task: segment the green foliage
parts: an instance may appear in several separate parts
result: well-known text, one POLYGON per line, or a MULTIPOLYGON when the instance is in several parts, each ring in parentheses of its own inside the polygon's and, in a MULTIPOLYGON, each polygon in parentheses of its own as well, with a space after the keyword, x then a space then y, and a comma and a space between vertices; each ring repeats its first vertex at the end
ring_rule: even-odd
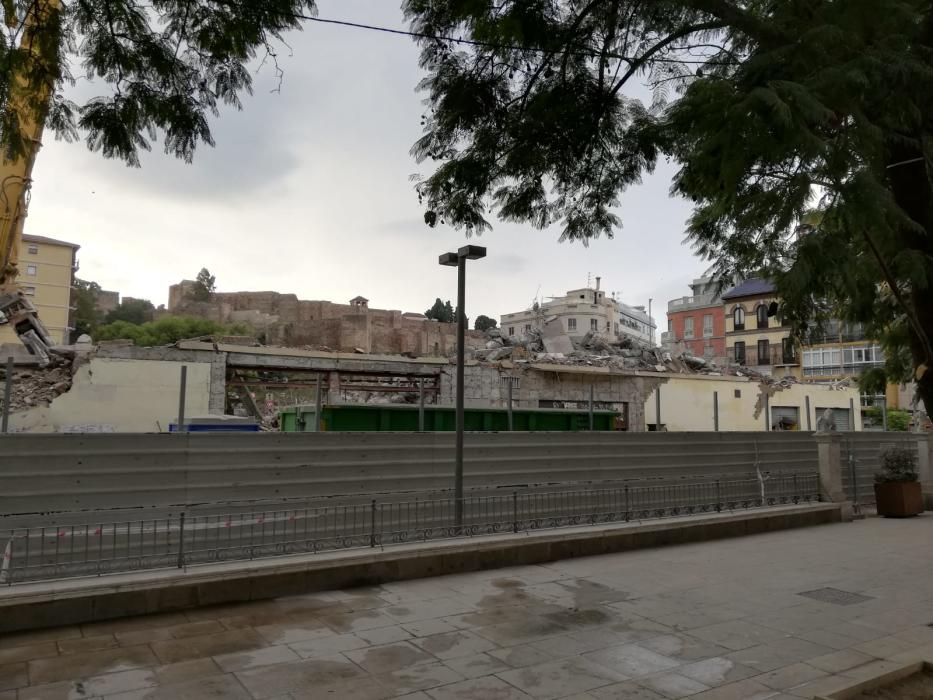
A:
MULTIPOLYGON (((887 431, 905 432, 909 430, 911 415, 909 411, 888 409, 887 414, 887 431)), ((863 410, 863 415, 871 420, 872 424, 876 426, 883 426, 884 420, 881 407, 870 407, 863 410)))
POLYGON ((148 347, 169 345, 180 340, 205 336, 224 335, 253 335, 252 328, 242 323, 223 325, 206 319, 174 316, 164 316, 159 319, 141 324, 135 324, 120 320, 100 327, 95 340, 114 340, 121 339, 132 340, 135 345, 148 347))
POLYGON ((875 474, 875 481, 879 483, 892 482, 912 482, 917 480, 918 476, 916 462, 916 449, 901 446, 892 446, 883 450, 880 455, 881 465, 881 470, 875 474))
POLYGON ((106 315, 105 322, 111 324, 121 320, 131 324, 140 325, 153 319, 154 306, 150 301, 142 299, 131 299, 122 301, 117 308, 111 311, 106 315))
POLYGON ((700 255, 715 262, 715 274, 724 282, 753 272, 774 278, 785 301, 784 313, 802 339, 822 316, 861 322, 886 349, 888 379, 916 376, 920 396, 933 412, 933 314, 933 8, 921 0, 874 0, 777 2, 721 0, 668 0, 646 3, 630 0, 465 2, 461 0, 407 0, 403 6, 414 30, 429 35, 464 36, 477 44, 420 39, 428 107, 423 117, 424 136, 412 147, 416 158, 437 164, 433 171, 418 178, 417 191, 435 226, 439 221, 470 233, 488 229, 490 215, 539 227, 560 225, 562 241, 613 235, 620 225, 619 194, 651 171, 661 156, 680 164, 671 189, 695 205, 686 233, 700 255), (624 94, 635 80, 646 80, 655 92, 649 106, 624 94), (794 234, 800 222, 809 225, 799 240, 794 234))
POLYGON ((274 61, 285 33, 300 26, 301 16, 315 13, 314 0, 239 0, 231 2, 210 2, 206 0, 162 0, 149 4, 133 0, 92 0, 65 3, 65 7, 49 13, 44 2, 5 0, 2 7, 7 31, 0 34, 0 144, 8 155, 22 153, 29 138, 21 129, 20 115, 44 118, 46 125, 59 136, 71 140, 84 133, 88 148, 138 166, 140 150, 148 150, 161 133, 165 152, 190 162, 199 143, 214 145, 208 120, 218 115, 221 104, 241 108, 241 96, 252 91, 251 63, 261 55, 274 61), (76 105, 63 95, 73 81, 70 66, 83 66, 82 77, 95 83, 94 97, 76 105), (40 98, 44 89, 51 89, 51 107, 46 111, 40 98), (29 85, 28 96, 17 89, 16 85, 29 85), (22 29, 24 16, 33 28, 22 29), (32 52, 18 48, 32 45, 32 52))
POLYGON ((484 315, 479 315, 475 321, 475 330, 484 332, 497 327, 497 321, 494 319, 484 315))
POLYGON ((190 291, 188 296, 191 300, 198 301, 209 301, 211 298, 216 288, 216 280, 215 276, 211 275, 207 268, 202 268, 196 278, 195 283, 190 291))
POLYGON ((102 319, 102 315, 97 305, 97 297, 102 288, 95 282, 87 281, 76 278, 72 295, 72 303, 75 308, 73 318, 74 323, 73 340, 83 334, 87 334, 93 336, 102 319))
POLYGON ((432 307, 425 312, 425 316, 429 319, 435 320, 440 322, 451 323, 455 322, 456 318, 455 311, 449 300, 443 303, 438 297, 432 307))

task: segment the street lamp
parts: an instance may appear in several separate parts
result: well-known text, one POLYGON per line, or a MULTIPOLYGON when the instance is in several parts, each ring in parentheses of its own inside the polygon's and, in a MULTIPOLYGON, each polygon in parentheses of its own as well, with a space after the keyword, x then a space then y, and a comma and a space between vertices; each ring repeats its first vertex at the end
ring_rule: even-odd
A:
POLYGON ((457 320, 457 359, 456 382, 456 410, 455 485, 455 520, 458 532, 463 523, 463 481, 464 477, 463 462, 464 434, 464 378, 466 321, 465 310, 465 282, 466 260, 476 260, 486 256, 486 247, 469 245, 460 248, 457 253, 448 252, 439 256, 439 264, 446 266, 456 266, 458 271, 457 320))

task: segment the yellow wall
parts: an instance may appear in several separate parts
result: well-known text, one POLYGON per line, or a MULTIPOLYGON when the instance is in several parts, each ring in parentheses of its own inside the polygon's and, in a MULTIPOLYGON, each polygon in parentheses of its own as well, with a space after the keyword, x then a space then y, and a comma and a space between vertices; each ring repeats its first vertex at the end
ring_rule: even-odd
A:
MULTIPOLYGON (((55 399, 50 406, 12 414, 10 418, 11 428, 15 431, 38 432, 93 431, 104 432, 153 432, 168 431, 169 425, 177 419, 181 362, 94 358, 76 372, 71 390, 55 399)), ((187 363, 186 398, 186 416, 193 417, 209 415, 210 363, 187 363)))
MULTIPOLYGON (((21 290, 34 289, 34 294, 28 296, 36 307, 40 318, 55 343, 66 344, 70 341, 69 322, 74 260, 76 248, 70 245, 56 244, 45 242, 34 242, 25 237, 21 244, 18 266, 19 272, 17 283, 21 290), (28 250, 34 245, 37 253, 31 254, 28 250), (35 267, 34 274, 30 274, 35 267)), ((0 331, 0 343, 9 342, 14 343, 18 342, 15 332, 7 326, 1 326, 0 331)))
MULTIPOLYGON (((763 412, 756 419, 754 412, 762 387, 760 383, 743 378, 698 376, 673 377, 661 386, 661 423, 670 431, 714 431, 714 392, 718 392, 719 408, 719 430, 724 431, 761 431, 767 429, 763 412), (736 391, 740 393, 739 397, 734 396, 736 391)), ((825 385, 800 383, 775 393, 769 399, 770 407, 797 406, 801 430, 807 430, 806 413, 806 396, 810 398, 810 428, 816 431, 818 415, 817 408, 850 408, 850 399, 855 409, 855 430, 862 430, 859 393, 857 388, 834 390, 825 385)), ((654 424, 656 399, 653 391, 645 403, 646 424, 654 424)))

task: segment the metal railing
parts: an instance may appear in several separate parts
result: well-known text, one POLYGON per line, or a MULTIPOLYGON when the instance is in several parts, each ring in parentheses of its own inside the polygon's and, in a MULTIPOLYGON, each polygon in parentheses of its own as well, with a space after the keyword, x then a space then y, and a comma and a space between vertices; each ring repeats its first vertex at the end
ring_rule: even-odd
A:
POLYGON ((222 561, 244 560, 345 549, 383 547, 396 544, 501 533, 522 533, 543 529, 643 520, 820 500, 818 474, 772 473, 761 478, 711 479, 689 483, 646 484, 640 481, 604 488, 542 492, 528 491, 465 497, 463 526, 455 526, 455 498, 432 498, 393 502, 372 502, 322 507, 207 514, 189 511, 162 518, 13 529, 0 545, 0 583, 8 584, 152 569, 177 568, 222 561))

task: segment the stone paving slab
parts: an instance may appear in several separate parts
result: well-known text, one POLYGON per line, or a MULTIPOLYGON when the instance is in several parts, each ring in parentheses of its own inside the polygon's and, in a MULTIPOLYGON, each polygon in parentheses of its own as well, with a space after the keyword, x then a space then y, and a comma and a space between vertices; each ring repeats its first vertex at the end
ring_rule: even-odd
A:
POLYGON ((204 700, 221 697, 236 700, 300 700, 320 698, 442 700, 798 700, 848 684, 905 661, 933 657, 933 558, 929 554, 933 520, 933 515, 901 521, 875 519, 705 543, 676 546, 298 596, 0 636, 0 700, 204 700))

